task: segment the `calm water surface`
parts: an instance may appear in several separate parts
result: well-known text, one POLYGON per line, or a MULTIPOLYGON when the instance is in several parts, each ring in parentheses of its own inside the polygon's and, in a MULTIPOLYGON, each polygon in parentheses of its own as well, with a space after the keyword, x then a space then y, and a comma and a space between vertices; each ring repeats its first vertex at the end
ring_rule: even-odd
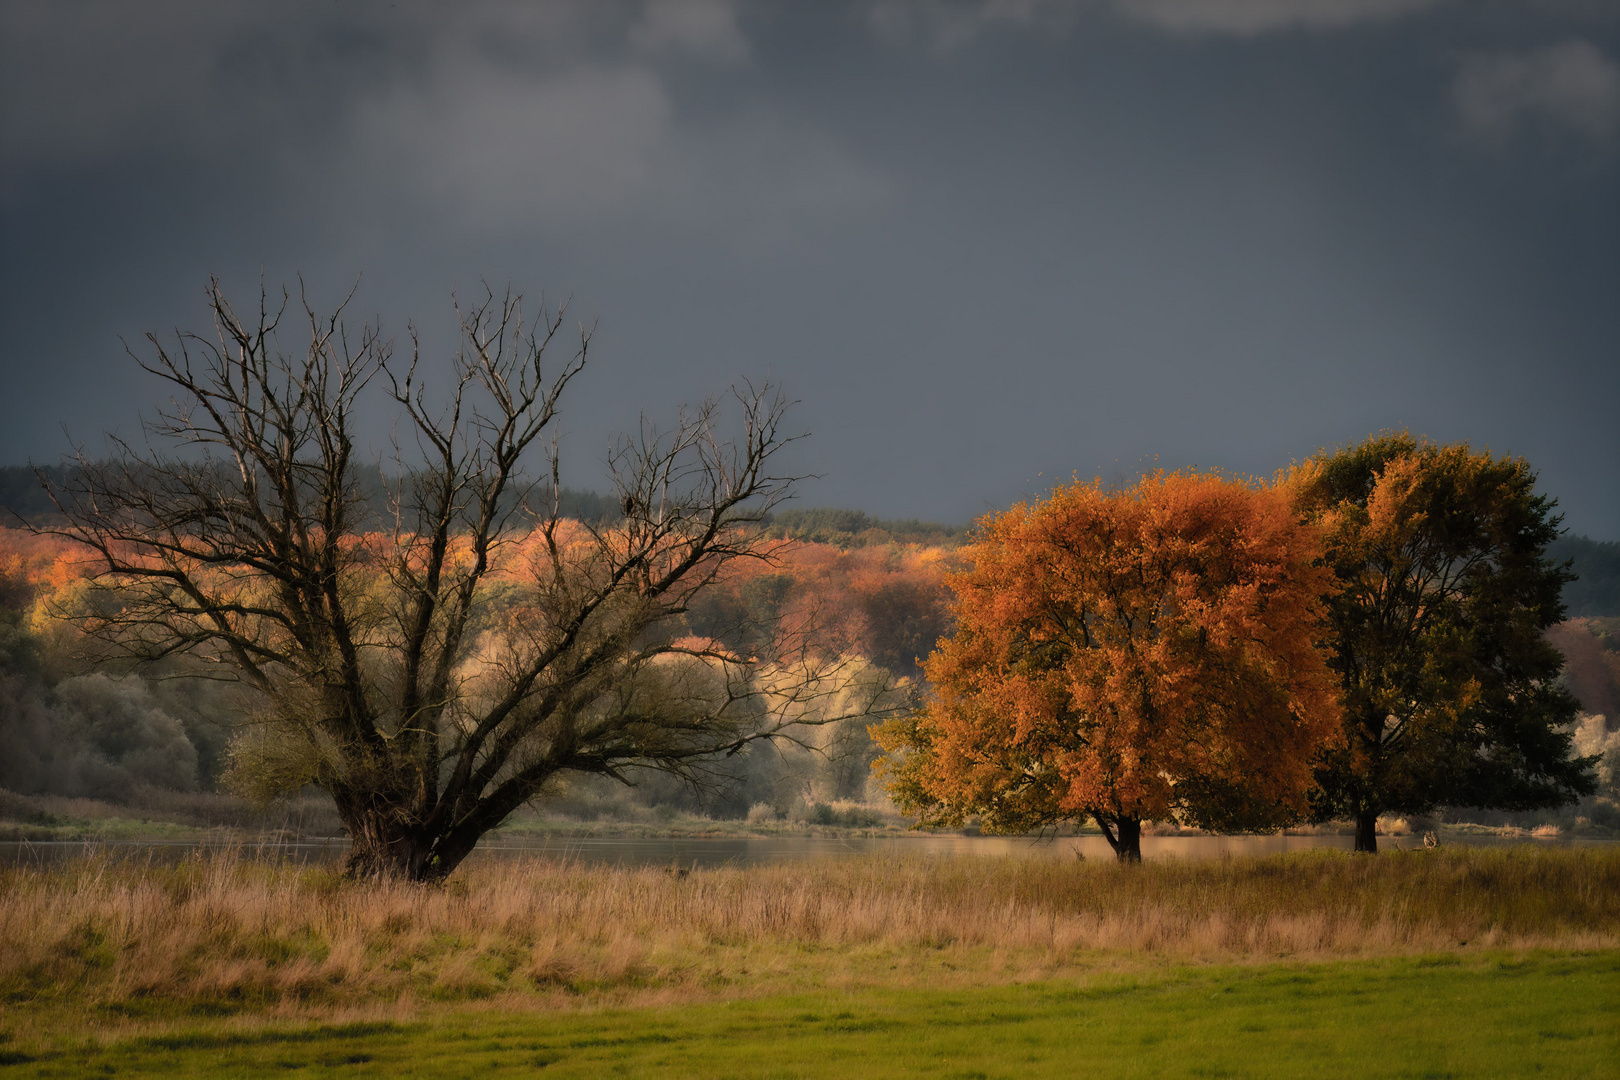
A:
MULTIPOLYGON (((547 858, 594 864, 708 867, 757 865, 817 858, 868 855, 1006 856, 1109 860, 1114 856, 1102 836, 1066 837, 1052 840, 950 835, 840 838, 817 837, 651 838, 549 838, 527 843, 494 842, 480 847, 471 860, 547 858)), ((1265 855, 1320 848, 1351 849, 1351 836, 1142 837, 1144 859, 1199 859, 1233 855, 1265 855)), ((227 850, 194 843, 0 842, 0 865, 48 865, 87 855, 110 855, 165 863, 178 861, 200 850, 227 850)), ((249 856, 315 863, 339 862, 347 852, 347 843, 334 841, 267 845, 242 845, 238 850, 249 856)), ((1582 846, 1615 841, 1568 838, 1547 839, 1488 836, 1458 836, 1445 842, 1471 846, 1530 844, 1541 846, 1582 846)), ((1382 851, 1422 846, 1420 837, 1380 837, 1382 851)))

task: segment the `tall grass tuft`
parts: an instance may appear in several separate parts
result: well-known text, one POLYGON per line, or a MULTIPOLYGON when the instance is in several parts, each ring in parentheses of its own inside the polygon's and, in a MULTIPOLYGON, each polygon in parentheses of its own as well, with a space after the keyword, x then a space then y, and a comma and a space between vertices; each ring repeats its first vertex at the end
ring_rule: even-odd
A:
POLYGON ((344 1006, 426 999, 663 999, 799 986, 1038 976, 1121 962, 1322 959, 1483 949, 1620 947, 1620 851, 1446 848, 1357 858, 1335 853, 1122 866, 1046 859, 856 858, 676 873, 545 861, 474 861, 443 887, 343 880, 332 871, 228 855, 201 855, 167 868, 93 858, 54 868, 0 870, 0 1002, 137 1013, 160 1006, 229 1011, 344 1006))

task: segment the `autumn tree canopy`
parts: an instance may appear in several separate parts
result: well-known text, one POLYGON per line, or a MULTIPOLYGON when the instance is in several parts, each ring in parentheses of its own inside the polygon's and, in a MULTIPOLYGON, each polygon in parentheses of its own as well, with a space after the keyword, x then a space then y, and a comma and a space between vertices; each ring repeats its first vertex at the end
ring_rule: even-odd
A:
POLYGON ((1376 819, 1383 812, 1421 813, 1443 804, 1521 810, 1562 804, 1594 791, 1589 762, 1572 758, 1569 732, 1579 705, 1557 681, 1563 659, 1544 633, 1562 618, 1561 588, 1571 575, 1545 553, 1559 532, 1552 499, 1535 493, 1535 475, 1525 461, 1472 451, 1466 444, 1442 446, 1401 433, 1382 436, 1309 462, 1291 480, 1300 507, 1327 528, 1327 562, 1338 582, 1327 601, 1334 632, 1334 664, 1343 686, 1343 724, 1317 770, 1316 818, 1356 820, 1356 850, 1376 851, 1376 819))
POLYGON ((1340 725, 1335 680, 1320 646, 1320 597, 1331 590, 1330 574, 1317 565, 1319 534, 1295 515, 1287 494, 1208 474, 1155 473, 1125 491, 1080 482, 983 520, 968 570, 950 577, 957 628, 923 664, 936 696, 921 711, 880 728, 892 793, 924 825, 949 825, 977 815, 987 831, 1016 832, 1094 818, 1122 860, 1139 859, 1142 821, 1174 821, 1218 830, 1275 827, 1305 814, 1313 757, 1340 725))
POLYGON ((687 635, 682 615, 735 563, 769 556, 756 542, 757 528, 794 482, 777 468, 787 401, 770 389, 739 391, 731 424, 717 401, 683 412, 668 431, 645 426, 610 455, 618 520, 583 525, 562 517, 555 424, 564 392, 585 367, 589 333, 557 355, 565 317, 557 310, 526 319, 518 297, 487 295, 461 314, 461 347, 441 379, 413 352, 401 361, 377 326, 346 327, 342 312, 299 311, 295 331, 285 299, 240 315, 213 283, 214 333, 149 340, 136 360, 166 384, 172 403, 148 424, 145 445, 117 443, 110 461, 81 457, 55 495, 66 523, 49 527, 92 553, 100 599, 88 607, 85 625, 113 650, 141 663, 176 657, 250 688, 260 709, 234 750, 237 787, 270 795, 314 784, 330 793, 352 840, 351 870, 429 880, 451 872, 486 832, 564 773, 596 773, 626 779, 649 767, 697 780, 715 756, 809 723, 872 714, 884 697, 881 681, 852 682, 843 658, 818 653, 809 639, 757 641, 748 656, 687 635), (361 474, 382 475, 356 442, 356 415, 379 404, 393 408, 404 447, 381 522, 358 485, 361 474))

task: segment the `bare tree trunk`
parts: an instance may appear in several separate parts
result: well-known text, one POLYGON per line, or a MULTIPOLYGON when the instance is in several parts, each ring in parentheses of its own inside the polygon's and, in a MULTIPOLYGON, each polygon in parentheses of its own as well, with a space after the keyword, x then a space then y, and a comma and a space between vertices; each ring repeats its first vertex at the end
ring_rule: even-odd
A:
POLYGON ((345 863, 346 872, 353 877, 369 878, 380 877, 419 881, 431 878, 432 838, 407 824, 408 818, 403 809, 377 793, 344 791, 332 793, 340 816, 351 839, 351 849, 345 863))
POLYGON ((382 878, 421 882, 435 880, 445 875, 438 872, 430 847, 419 838, 407 834, 387 835, 386 831, 350 825, 351 848, 344 865, 347 876, 360 879, 382 878))
POLYGON ((475 825, 437 829, 431 822, 416 824, 407 806, 393 804, 372 794, 348 795, 337 797, 340 815, 351 840, 350 852, 344 863, 347 875, 360 878, 386 878, 417 882, 436 882, 450 875, 472 851, 486 829, 475 825))

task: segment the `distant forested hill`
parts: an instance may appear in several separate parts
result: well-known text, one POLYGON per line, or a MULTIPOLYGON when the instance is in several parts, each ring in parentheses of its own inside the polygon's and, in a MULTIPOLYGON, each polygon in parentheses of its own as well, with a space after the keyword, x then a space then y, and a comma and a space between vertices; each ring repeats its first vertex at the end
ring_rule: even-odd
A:
POLYGON ((1563 536, 1548 547, 1548 554, 1556 560, 1571 560, 1578 579, 1565 586, 1563 595, 1570 617, 1595 616, 1620 616, 1620 543, 1596 541, 1584 536, 1563 536))
MULTIPOLYGON (((34 520, 51 513, 54 509, 33 468, 26 466, 0 466, 0 513, 0 526, 15 524, 10 518, 13 512, 27 520, 34 520)), ((58 465, 43 469, 54 483, 65 479, 67 471, 58 465)))
MULTIPOLYGON (((768 520, 767 531, 772 535, 848 548, 890 543, 907 543, 953 547, 967 542, 971 526, 942 524, 911 519, 882 519, 858 510, 823 508, 794 509, 779 511, 768 520)), ((1562 536, 1549 547, 1549 555, 1558 560, 1571 560, 1578 579, 1565 587, 1564 595, 1569 617, 1620 616, 1620 543, 1597 541, 1584 536, 1562 536)), ((0 465, 0 527, 12 521, 11 512, 31 522, 50 515, 55 509, 31 467, 0 465)), ((620 507, 613 497, 564 487, 561 497, 562 516, 595 523, 611 522, 620 516, 620 507)), ((384 479, 379 472, 360 477, 360 488, 378 513, 385 509, 384 479)), ((69 478, 67 467, 50 466, 44 470, 55 484, 69 478)))
POLYGON ((795 509, 778 512, 771 517, 766 530, 772 535, 847 548, 897 542, 952 547, 966 541, 971 527, 964 525, 949 525, 909 519, 880 519, 858 510, 819 508, 795 509))
MULTIPOLYGON (((14 514, 31 523, 43 521, 55 513, 55 508, 32 466, 0 466, 0 528, 15 524, 14 514)), ((593 523, 609 522, 621 516, 619 504, 614 498, 564 487, 559 498, 562 517, 593 523)), ((371 514, 379 522, 388 512, 388 490, 395 482, 378 470, 368 469, 357 473, 356 484, 371 514)), ((72 469, 66 466, 48 466, 41 470, 54 486, 60 486, 72 479, 72 469)), ((537 498, 544 499, 543 491, 537 498)))

